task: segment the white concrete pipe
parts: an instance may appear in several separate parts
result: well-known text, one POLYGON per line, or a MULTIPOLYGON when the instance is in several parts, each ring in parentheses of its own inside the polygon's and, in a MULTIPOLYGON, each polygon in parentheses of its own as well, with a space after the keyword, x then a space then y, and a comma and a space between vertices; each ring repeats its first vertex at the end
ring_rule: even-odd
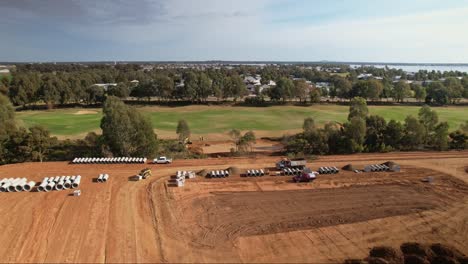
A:
POLYGON ((45 187, 45 191, 48 192, 53 190, 55 185, 55 182, 51 181, 53 182, 49 182, 45 187))
POLYGON ((11 184, 11 181, 9 181, 5 182, 1 187, 0 185, 0 192, 8 192, 8 189, 11 184))
POLYGON ((59 183, 60 177, 61 176, 56 176, 53 180, 53 182, 57 183, 58 181, 59 183))
POLYGON ((56 190, 60 191, 58 190, 63 190, 64 188, 64 183, 63 181, 59 181, 55 186, 55 190, 56 190))
POLYGON ((19 180, 15 186, 15 191, 20 192, 24 190, 24 187, 23 187, 26 183, 27 179, 25 178, 21 178, 20 181, 19 180))
POLYGON ((79 174, 75 179, 72 184, 72 188, 78 188, 80 184, 81 178, 81 177, 79 174))
POLYGON ((66 177, 67 176, 61 176, 59 182, 64 182, 66 177))
POLYGON ((34 181, 29 181, 29 182, 24 185, 23 186, 23 190, 25 191, 29 191, 27 192, 31 191, 36 184, 34 181))
POLYGON ((107 181, 109 177, 109 175, 108 174, 104 174, 102 180, 102 182, 107 182, 107 181))
POLYGON ((65 188, 63 189, 70 189, 72 185, 72 182, 70 180, 66 180, 64 183, 63 187, 65 188))
POLYGON ((70 181, 74 181, 76 177, 77 176, 73 175, 70 177, 70 181))
POLYGON ((66 176, 64 181, 70 181, 71 176, 66 176))
POLYGON ((23 180, 21 178, 17 178, 15 179, 10 183, 12 184, 8 187, 8 191, 10 192, 12 192, 16 191, 16 185, 21 181, 23 180))
POLYGON ((38 191, 46 191, 46 187, 49 183, 48 180, 50 179, 46 178, 38 187, 38 191))
POLYGON ((99 174, 99 177, 97 178, 97 182, 103 182, 103 180, 104 174, 99 174))

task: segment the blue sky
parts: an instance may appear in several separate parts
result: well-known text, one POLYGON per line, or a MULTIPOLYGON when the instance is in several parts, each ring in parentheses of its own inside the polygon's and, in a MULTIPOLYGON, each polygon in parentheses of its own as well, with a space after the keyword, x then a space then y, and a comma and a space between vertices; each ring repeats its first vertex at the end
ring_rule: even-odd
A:
POLYGON ((108 60, 270 60, 291 61, 317 61, 321 60, 346 61, 468 63, 468 0, 408 0, 373 0, 178 0, 0 0, 0 61, 85 61, 108 60))

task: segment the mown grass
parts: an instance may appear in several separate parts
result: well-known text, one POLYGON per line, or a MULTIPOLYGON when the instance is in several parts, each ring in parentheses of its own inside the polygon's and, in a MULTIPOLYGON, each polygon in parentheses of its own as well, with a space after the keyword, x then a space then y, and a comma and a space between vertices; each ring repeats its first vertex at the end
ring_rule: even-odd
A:
MULTIPOLYGON (((138 109, 150 117, 154 127, 159 130, 171 132, 175 130, 179 119, 187 119, 193 134, 223 133, 233 128, 245 130, 281 131, 301 129, 304 118, 311 117, 320 125, 328 121, 345 122, 348 112, 348 106, 329 105, 317 105, 309 107, 287 106, 279 106, 259 108, 251 107, 209 106, 163 107, 139 107, 138 109)), ((61 109, 45 111, 26 111, 17 113, 18 118, 23 125, 28 126, 39 124, 48 128, 53 135, 64 136, 74 136, 91 131, 99 131, 99 126, 102 115, 100 109, 61 109), (95 111, 95 113, 83 114, 76 114, 82 110, 89 111, 95 111)), ((408 106, 369 106, 371 114, 379 114, 388 120, 392 119, 403 121, 408 114, 416 116, 420 107, 408 106)), ((443 108, 433 108, 438 112, 440 121, 447 121, 452 129, 456 129, 463 122, 468 119, 468 107, 447 107, 443 108)))

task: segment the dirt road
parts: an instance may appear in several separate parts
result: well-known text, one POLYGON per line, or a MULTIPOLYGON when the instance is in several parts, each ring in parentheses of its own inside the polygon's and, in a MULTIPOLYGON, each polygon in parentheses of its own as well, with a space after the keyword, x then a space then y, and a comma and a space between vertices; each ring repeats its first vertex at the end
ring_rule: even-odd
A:
POLYGON ((155 170, 155 176, 147 181, 132 182, 127 179, 145 166, 139 165, 71 165, 64 163, 28 163, 0 167, 0 178, 24 176, 34 180, 57 175, 82 175, 82 197, 67 196, 70 191, 58 191, 47 193, 0 193, 0 257, 3 262, 199 262, 334 262, 353 257, 364 257, 370 247, 383 244, 396 246, 405 241, 445 242, 468 254, 467 238, 468 234, 468 174, 464 169, 468 164, 468 152, 428 153, 370 154, 322 157, 313 162, 313 166, 354 164, 358 166, 390 160, 399 161, 403 169, 401 173, 360 173, 342 172, 336 175, 324 175, 312 183, 292 184, 289 177, 242 178, 236 175, 229 179, 197 179, 187 181, 183 189, 168 186, 168 177, 177 170, 219 169, 234 166, 245 169, 271 167, 276 157, 192 160, 182 160, 168 166, 148 165, 155 170), (111 177, 109 183, 101 184, 91 180, 100 173, 108 173, 111 177), (434 184, 421 183, 421 177, 434 176, 434 184))

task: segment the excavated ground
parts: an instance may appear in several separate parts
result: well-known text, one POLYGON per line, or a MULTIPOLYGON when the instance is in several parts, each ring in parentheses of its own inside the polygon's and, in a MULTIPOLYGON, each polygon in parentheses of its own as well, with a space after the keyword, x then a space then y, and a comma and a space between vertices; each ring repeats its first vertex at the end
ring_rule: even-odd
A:
POLYGON ((336 262, 348 258, 361 258, 366 256, 370 247, 383 244, 397 246, 405 241, 444 242, 468 254, 468 175, 465 171, 468 161, 468 152, 416 153, 367 154, 344 156, 328 156, 312 162, 313 170, 320 166, 341 166, 352 163, 355 167, 392 160, 402 164, 402 173, 355 173, 343 171, 335 175, 321 175, 312 183, 293 183, 290 176, 269 176, 248 178, 237 175, 222 179, 197 178, 187 181, 184 188, 171 187, 170 176, 177 170, 224 169, 233 165, 243 170, 271 167, 278 157, 236 158, 219 158, 200 160, 180 160, 171 165, 147 165, 153 169, 154 177, 145 181, 133 182, 128 179, 146 165, 71 165, 59 162, 18 164, 0 167, 0 178, 21 177, 37 180, 47 176, 82 174, 81 197, 69 197, 70 191, 58 191, 47 193, 0 193, 0 258, 4 262, 259 262, 336 262), (101 173, 109 173, 110 182, 104 184, 92 182, 101 173), (429 176, 433 176, 433 183, 425 183, 420 180, 429 176))

